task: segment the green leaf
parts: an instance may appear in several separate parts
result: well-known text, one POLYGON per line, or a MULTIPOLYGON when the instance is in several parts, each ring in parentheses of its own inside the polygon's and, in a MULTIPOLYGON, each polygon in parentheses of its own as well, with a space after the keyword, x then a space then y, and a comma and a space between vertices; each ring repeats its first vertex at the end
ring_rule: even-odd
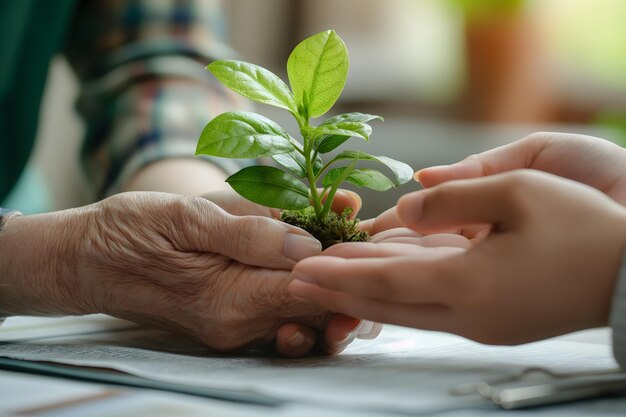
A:
POLYGON ((294 151, 289 153, 276 155, 272 156, 272 159, 281 166, 289 171, 299 178, 303 178, 306 177, 306 166, 304 157, 297 151, 294 151))
POLYGON ((288 58, 287 66, 288 76, 296 101, 301 107, 306 115, 312 117, 319 117, 328 111, 333 105, 341 94, 347 78, 349 60, 346 46, 339 36, 332 30, 328 30, 309 37, 296 46, 288 58))
POLYGON ((312 128, 308 131, 310 136, 315 138, 315 148, 322 154, 329 152, 336 148, 352 137, 357 136, 369 141, 369 137, 372 130, 368 124, 361 122, 341 122, 333 125, 322 125, 312 128))
POLYGON ((413 168, 407 164, 397 160, 384 156, 376 156, 377 160, 388 167, 393 173, 395 177, 395 185, 398 186, 405 183, 409 182, 413 178, 414 172, 413 168))
POLYGON ((308 132, 310 136, 319 138, 320 136, 329 135, 357 136, 369 141, 369 136, 371 135, 372 129, 367 123, 361 122, 340 122, 332 125, 322 125, 308 129, 308 132))
POLYGON ((270 71, 262 67, 252 64, 240 61, 230 60, 219 60, 213 62, 206 67, 224 85, 234 91, 254 101, 278 107, 283 108, 295 114, 297 113, 297 107, 293 95, 286 84, 277 76, 270 71))
POLYGON ((243 169, 227 178, 227 181, 235 191, 250 201, 269 207, 293 210, 298 210, 308 207, 310 204, 308 189, 304 184, 290 175, 277 168, 269 166, 251 166, 243 169))
MULTIPOLYGON (((298 177, 303 178, 307 176, 306 169, 306 162, 304 157, 301 152, 295 151, 285 154, 275 155, 271 158, 277 163, 298 177)), ((313 174, 316 175, 323 166, 323 161, 318 155, 313 165, 313 174)))
MULTIPOLYGON (((330 118, 319 125, 321 126, 332 125, 345 122, 360 122, 365 123, 375 119, 385 120, 381 117, 376 115, 367 114, 356 112, 341 114, 330 118)), ((326 135, 319 138, 317 140, 316 148, 319 153, 324 154, 330 152, 340 146, 353 135, 340 135, 334 134, 332 135, 326 135)))
POLYGON ((316 148, 319 153, 324 154, 330 152, 340 146, 346 141, 351 138, 351 136, 339 135, 328 135, 321 138, 318 141, 316 148))
MULTIPOLYGON (((395 184, 383 174, 378 171, 371 169, 354 169, 345 179, 345 181, 360 187, 366 187, 378 191, 385 191, 395 187, 395 184)), ((331 185, 342 178, 345 171, 351 167, 340 167, 329 171, 324 177, 322 183, 324 187, 331 185)))
POLYGON ((276 123, 258 114, 246 112, 226 112, 211 120, 204 129, 200 137, 195 154, 196 156, 201 154, 229 158, 255 158, 291 152, 295 149, 288 134, 276 123))
POLYGON ((330 161, 329 164, 341 160, 365 160, 374 161, 385 165, 393 172, 395 179, 394 186, 398 186, 411 180, 414 172, 410 166, 404 163, 385 156, 374 156, 361 151, 353 151, 349 150, 347 151, 343 151, 330 161))
POLYGON ((349 166, 334 169, 328 172, 324 177, 322 181, 322 186, 325 188, 329 187, 337 189, 345 181, 347 177, 354 169, 354 163, 349 166))
POLYGON ((342 122, 368 122, 372 120, 377 119, 384 121, 384 120, 381 116, 363 113, 356 112, 347 113, 338 115, 331 117, 319 125, 330 125, 342 122))

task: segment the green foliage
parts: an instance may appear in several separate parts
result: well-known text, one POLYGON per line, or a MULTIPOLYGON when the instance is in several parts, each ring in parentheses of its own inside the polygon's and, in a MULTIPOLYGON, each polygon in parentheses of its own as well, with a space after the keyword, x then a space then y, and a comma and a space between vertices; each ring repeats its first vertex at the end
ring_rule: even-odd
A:
POLYGON ((346 46, 339 36, 333 31, 329 30, 317 34, 306 39, 296 46, 288 58, 287 69, 289 80, 296 100, 299 105, 299 110, 307 117, 319 117, 328 111, 334 104, 339 97, 344 87, 347 77, 349 60, 346 46))
POLYGON ((288 134, 282 128, 272 121, 260 115, 246 112, 227 112, 216 117, 206 126, 201 134, 195 155, 203 154, 231 158, 255 158, 291 152, 295 149, 288 134))
POLYGON ((307 187, 299 180, 277 168, 268 166, 252 166, 247 167, 232 175, 226 180, 231 186, 236 191, 251 201, 269 207, 295 210, 305 208, 310 205, 308 191, 307 187))
MULTIPOLYGON (((265 166, 247 167, 226 179, 234 190, 249 200, 266 206, 292 210, 299 210, 309 207, 306 211, 320 221, 331 215, 330 208, 337 189, 344 182, 383 191, 407 182, 412 178, 413 171, 408 165, 384 156, 375 156, 359 151, 343 151, 325 164, 319 156, 334 150, 354 136, 368 142, 373 128, 367 123, 382 117, 374 115, 355 112, 334 116, 314 126, 310 119, 322 116, 332 107, 339 97, 346 81, 349 61, 345 44, 334 31, 329 30, 308 38, 295 47, 288 59, 287 68, 291 89, 276 75, 264 68, 240 61, 218 60, 207 67, 225 86, 254 101, 286 109, 296 118, 302 138, 301 143, 292 138, 285 130, 272 121, 260 115, 247 112, 227 112, 215 118, 206 126, 199 139, 196 154, 235 158, 270 157, 285 170, 265 166), (355 168, 359 160, 375 162, 387 167, 393 174, 392 179, 373 169, 355 168), (320 192, 317 187, 319 182, 325 188, 320 192)), ((345 215, 341 221, 349 221, 345 215)))
POLYGON ((398 186, 411 180, 413 173, 413 169, 409 166, 403 163, 384 156, 374 156, 361 151, 354 151, 348 150, 342 152, 332 159, 329 164, 342 160, 367 160, 377 162, 387 166, 394 174, 395 180, 393 184, 394 187, 398 186))
POLYGON ((255 101, 286 109, 295 114, 297 113, 297 108, 294 97, 289 88, 280 78, 271 72, 259 66, 245 62, 221 60, 211 63, 207 67, 224 85, 242 95, 255 101))
POLYGON ((366 187, 378 191, 385 191, 394 187, 394 183, 387 177, 378 171, 371 169, 354 169, 352 170, 348 167, 342 167, 331 170, 324 178, 323 183, 324 186, 331 186, 336 181, 340 179, 361 187, 366 187))
MULTIPOLYGON (((343 114, 329 118, 324 122, 319 125, 321 126, 336 126, 341 123, 360 123, 364 124, 372 120, 377 119, 383 121, 383 118, 379 116, 355 112, 351 113, 343 114)), ((324 154, 329 152, 341 145, 351 137, 352 135, 331 134, 322 136, 316 140, 317 149, 318 153, 324 154)), ((364 138, 364 139, 369 140, 369 136, 371 133, 371 127, 364 138)))

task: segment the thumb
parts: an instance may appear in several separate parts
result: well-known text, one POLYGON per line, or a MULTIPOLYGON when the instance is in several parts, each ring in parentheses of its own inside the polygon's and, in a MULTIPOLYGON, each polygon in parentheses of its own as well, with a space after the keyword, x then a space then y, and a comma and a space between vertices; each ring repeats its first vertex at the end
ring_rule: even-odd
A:
POLYGON ((204 199, 193 199, 193 203, 186 206, 185 220, 180 222, 176 231, 176 239, 183 251, 194 251, 207 252, 221 255, 248 265, 279 269, 291 269, 298 261, 321 253, 321 243, 302 229, 287 224, 275 219, 261 216, 237 216, 231 215, 214 204, 204 199))
POLYGON ((361 208, 362 204, 362 201, 359 195, 355 192, 343 189, 339 189, 335 195, 331 206, 331 210, 336 213, 340 214, 347 208, 351 208, 352 212, 350 216, 351 218, 355 217, 361 208))
POLYGON ((519 217, 520 209, 516 198, 519 180, 530 175, 520 175, 516 173, 508 173, 482 178, 453 181, 428 189, 408 194, 400 198, 397 207, 397 213, 400 220, 408 227, 421 233, 434 233, 463 227, 471 225, 486 224, 497 225, 501 228, 509 228, 519 217))
POLYGON ((476 178, 518 169, 530 168, 536 158, 542 151, 545 145, 545 141, 541 135, 534 135, 518 141, 477 154, 468 157, 462 161, 451 165, 436 166, 423 169, 415 173, 414 178, 426 188, 434 186, 450 180, 476 178))

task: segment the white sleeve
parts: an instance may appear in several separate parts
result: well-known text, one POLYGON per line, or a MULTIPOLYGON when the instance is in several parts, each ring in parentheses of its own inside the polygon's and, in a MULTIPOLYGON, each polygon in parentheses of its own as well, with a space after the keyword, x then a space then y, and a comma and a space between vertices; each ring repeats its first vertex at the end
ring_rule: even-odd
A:
POLYGON ((613 351, 615 358, 622 368, 626 370, 626 250, 625 248, 621 266, 616 279, 615 287, 611 309, 610 318, 610 323, 613 333, 612 337, 613 341, 613 351))

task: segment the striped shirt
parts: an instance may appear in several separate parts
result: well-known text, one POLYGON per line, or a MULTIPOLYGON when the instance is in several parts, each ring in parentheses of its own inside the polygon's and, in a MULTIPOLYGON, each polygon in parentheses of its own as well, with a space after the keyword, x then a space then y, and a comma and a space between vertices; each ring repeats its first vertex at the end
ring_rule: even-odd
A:
MULTIPOLYGON (((212 60, 235 55, 225 44, 225 26, 221 0, 83 0, 78 5, 68 36, 64 52, 80 80, 82 88, 77 107, 86 124, 86 136, 81 155, 82 166, 97 198, 118 192, 127 179, 144 166, 159 159, 170 157, 193 157, 197 140, 203 128, 211 118, 225 111, 245 107, 241 97, 220 85, 203 67, 212 60)), ((233 160, 217 159, 210 160, 229 174, 240 168, 233 160)))

